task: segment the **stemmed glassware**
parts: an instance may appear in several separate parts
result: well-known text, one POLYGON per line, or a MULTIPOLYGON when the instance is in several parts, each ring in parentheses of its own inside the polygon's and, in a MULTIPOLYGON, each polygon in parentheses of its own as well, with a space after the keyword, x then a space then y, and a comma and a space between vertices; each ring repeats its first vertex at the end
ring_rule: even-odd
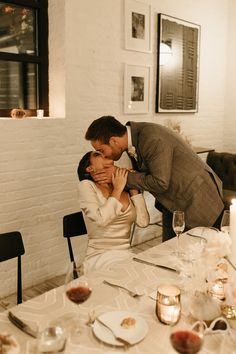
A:
POLYGON ((177 238, 177 244, 176 251, 173 253, 178 257, 179 257, 183 254, 180 251, 179 242, 179 238, 182 232, 184 231, 185 227, 185 219, 184 212, 182 211, 174 211, 173 216, 172 222, 172 226, 177 238))
MULTIPOLYGON (((88 279, 85 273, 83 264, 79 264, 75 262, 71 262, 69 265, 65 280, 65 293, 68 299, 72 302, 77 305, 81 304, 87 300, 90 296, 92 292, 92 288, 90 287, 88 279)), ((81 328, 80 323, 79 316, 78 316, 76 324, 73 329, 73 335, 78 336, 81 332, 81 328)), ((78 310, 78 305, 77 308, 78 310)))
POLYGON ((197 325, 192 326, 190 323, 187 323, 180 320, 179 322, 171 327, 170 340, 172 347, 180 354, 196 354, 201 350, 203 343, 204 330, 205 330, 204 324, 202 321, 198 321, 197 325))
POLYGON ((230 217, 230 212, 229 210, 225 210, 222 217, 221 221, 220 230, 223 232, 225 232, 229 234, 230 217))

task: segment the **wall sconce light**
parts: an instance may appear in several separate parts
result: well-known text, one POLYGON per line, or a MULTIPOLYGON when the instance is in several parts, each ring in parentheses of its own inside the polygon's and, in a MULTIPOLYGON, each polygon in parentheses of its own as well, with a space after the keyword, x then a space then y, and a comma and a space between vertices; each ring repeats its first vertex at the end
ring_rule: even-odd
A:
POLYGON ((166 65, 170 60, 172 56, 171 43, 167 41, 168 42, 162 42, 161 41, 159 51, 160 49, 159 64, 161 66, 166 65))

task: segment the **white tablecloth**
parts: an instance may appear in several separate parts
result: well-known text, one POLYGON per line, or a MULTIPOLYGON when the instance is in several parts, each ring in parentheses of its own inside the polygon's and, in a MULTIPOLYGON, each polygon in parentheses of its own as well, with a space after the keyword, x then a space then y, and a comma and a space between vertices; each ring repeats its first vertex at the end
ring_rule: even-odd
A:
MULTIPOLYGON (((139 343, 127 349, 130 354, 175 354, 169 342, 170 327, 160 323, 155 314, 156 302, 148 295, 156 290, 158 285, 162 283, 168 283, 179 284, 179 279, 177 273, 133 261, 131 254, 130 258, 114 264, 107 270, 89 272, 88 274, 93 290, 92 294, 88 301, 78 307, 79 309, 66 298, 63 287, 56 288, 42 295, 25 302, 12 309, 12 312, 16 314, 31 325, 37 324, 41 330, 51 323, 69 323, 68 319, 73 317, 78 310, 82 323, 88 321, 88 313, 93 309, 97 315, 107 311, 124 310, 131 311, 137 313, 145 319, 149 328, 147 336, 139 343), (103 283, 103 279, 118 281, 133 290, 141 291, 146 294, 139 298, 133 298, 123 290, 111 287, 103 283)), ((79 344, 74 344, 68 341, 65 352, 67 354, 73 354, 78 353, 87 354, 100 353, 107 354, 111 352, 118 353, 124 352, 125 349, 107 345, 98 340, 94 335, 91 327, 85 326, 82 332, 79 344)), ((203 348, 200 353, 203 354, 236 354, 236 349, 235 344, 228 334, 217 334, 206 336, 203 348)), ((21 331, 9 322, 6 311, 0 314, 0 332, 6 331, 13 334, 21 345, 21 354, 35 353, 34 348, 37 341, 21 331)), ((164 255, 169 258, 175 246, 176 239, 173 239, 169 241, 145 251, 142 255, 147 256, 150 261, 164 255)), ((186 244, 190 242, 196 242, 194 238, 190 238, 183 235, 181 243, 186 244)), ((233 330, 233 334, 236 341, 236 334, 233 330)))

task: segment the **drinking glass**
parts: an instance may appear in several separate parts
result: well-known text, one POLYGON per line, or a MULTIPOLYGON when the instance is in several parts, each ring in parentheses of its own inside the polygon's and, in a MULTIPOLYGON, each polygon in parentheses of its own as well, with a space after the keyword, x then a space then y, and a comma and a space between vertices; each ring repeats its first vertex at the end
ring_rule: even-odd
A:
POLYGON ((178 257, 184 254, 180 252, 179 245, 179 238, 181 234, 184 230, 185 226, 185 219, 184 212, 182 211, 174 211, 173 216, 172 222, 172 226, 177 238, 177 244, 176 251, 173 253, 178 257))
POLYGON ((193 326, 189 323, 185 322, 182 320, 176 324, 171 327, 170 340, 172 347, 180 354, 194 354, 198 353, 201 349, 203 344, 203 337, 205 328, 203 321, 198 321, 198 324, 193 326))
POLYGON ((78 315, 76 319, 76 324, 72 330, 71 336, 77 337, 81 332, 81 327, 80 323, 78 310, 78 306, 87 300, 90 296, 92 292, 92 288, 90 287, 88 279, 85 273, 83 264, 79 264, 75 262, 71 262, 69 265, 65 280, 65 293, 68 299, 72 302, 77 305, 77 311, 78 315))
POLYGON ((225 210, 222 217, 221 221, 220 228, 221 231, 229 234, 229 230, 230 218, 230 212, 229 210, 225 210))

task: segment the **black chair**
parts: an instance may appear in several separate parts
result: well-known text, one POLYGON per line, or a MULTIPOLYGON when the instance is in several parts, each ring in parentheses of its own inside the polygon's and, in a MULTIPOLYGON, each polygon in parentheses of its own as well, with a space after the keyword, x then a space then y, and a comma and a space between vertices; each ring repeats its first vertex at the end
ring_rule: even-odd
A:
POLYGON ((8 260, 14 258, 18 257, 17 272, 17 304, 22 303, 22 282, 21 261, 21 257, 25 252, 24 246, 22 238, 21 233, 17 231, 12 232, 4 233, 0 234, 0 262, 8 260))
POLYGON ((70 238, 73 237, 85 235, 87 234, 87 231, 82 212, 80 211, 81 212, 77 212, 64 216, 63 219, 63 236, 67 238, 68 244, 69 254, 71 262, 74 262, 74 255, 70 238))
POLYGON ((226 211, 231 206, 232 199, 236 198, 236 153, 220 152, 209 152, 207 156, 207 163, 218 176, 221 180, 223 184, 223 200, 226 211))

